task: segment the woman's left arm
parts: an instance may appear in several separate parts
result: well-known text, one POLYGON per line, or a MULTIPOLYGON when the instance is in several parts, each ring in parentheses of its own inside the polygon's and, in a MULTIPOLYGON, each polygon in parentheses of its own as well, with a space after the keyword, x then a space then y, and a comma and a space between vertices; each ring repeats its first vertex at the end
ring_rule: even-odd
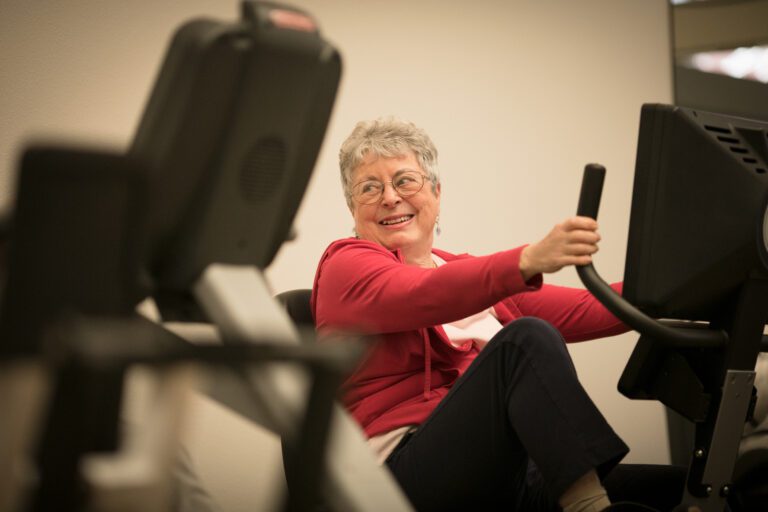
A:
MULTIPOLYGON (((551 285, 544 285, 537 291, 519 293, 510 298, 523 315, 537 317, 547 321, 559 330, 567 342, 577 342, 615 335, 627 332, 629 328, 608 311, 589 291, 582 289, 551 285)), ((620 294, 622 290, 622 283, 615 283, 610 286, 620 294)))

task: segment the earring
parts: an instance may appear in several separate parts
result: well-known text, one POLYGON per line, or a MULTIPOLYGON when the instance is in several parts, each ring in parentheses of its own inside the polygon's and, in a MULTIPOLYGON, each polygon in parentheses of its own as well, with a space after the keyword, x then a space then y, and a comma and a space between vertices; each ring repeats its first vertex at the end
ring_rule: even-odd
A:
POLYGON ((441 234, 441 228, 439 222, 439 216, 437 216, 435 222, 435 232, 437 236, 440 236, 441 234))

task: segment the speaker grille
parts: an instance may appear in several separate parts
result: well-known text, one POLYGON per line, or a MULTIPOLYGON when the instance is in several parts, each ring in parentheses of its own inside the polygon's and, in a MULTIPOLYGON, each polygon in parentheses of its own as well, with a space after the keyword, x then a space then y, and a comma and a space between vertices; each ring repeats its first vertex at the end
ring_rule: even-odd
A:
POLYGON ((285 174, 286 150, 285 145, 282 140, 276 137, 265 137, 258 140, 247 154, 240 172, 240 190, 243 197, 247 202, 256 203, 269 199, 277 191, 285 174))

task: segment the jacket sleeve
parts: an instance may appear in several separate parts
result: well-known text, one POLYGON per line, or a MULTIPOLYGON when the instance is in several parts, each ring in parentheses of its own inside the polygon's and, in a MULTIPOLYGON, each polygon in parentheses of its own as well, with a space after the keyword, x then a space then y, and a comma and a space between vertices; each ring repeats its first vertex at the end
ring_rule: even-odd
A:
POLYGON ((315 280, 312 305, 318 330, 327 328, 361 330, 365 332, 381 333, 405 331, 441 324, 463 318, 491 305, 512 294, 539 288, 541 280, 535 278, 526 283, 521 276, 518 266, 521 248, 495 253, 488 256, 457 259, 435 269, 427 269, 401 263, 396 255, 384 248, 371 242, 353 240, 331 245, 321 260, 315 280))
MULTIPOLYGON (((583 341, 620 334, 630 329, 608 311, 589 291, 582 289, 550 285, 544 285, 537 291, 517 294, 511 298, 523 315, 538 317, 547 321, 559 330, 567 342, 583 341)), ((615 283, 610 286, 620 294, 622 290, 622 283, 615 283)))

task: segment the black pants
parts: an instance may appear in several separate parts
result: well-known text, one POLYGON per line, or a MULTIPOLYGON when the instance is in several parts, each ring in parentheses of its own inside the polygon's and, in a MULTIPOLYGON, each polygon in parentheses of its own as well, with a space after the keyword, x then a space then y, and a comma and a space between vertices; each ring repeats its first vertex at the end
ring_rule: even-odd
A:
MULTIPOLYGON (((572 361, 559 332, 546 322, 533 318, 522 318, 508 325, 493 338, 430 416, 416 431, 403 440, 387 460, 387 464, 418 511, 481 510, 558 510, 557 499, 577 479, 593 468, 605 478, 629 450, 607 423, 578 381, 572 361)), ((671 476, 648 467, 634 469, 622 467, 604 481, 610 495, 612 486, 624 495, 611 495, 613 500, 637 498, 644 495, 630 496, 649 479, 671 482, 672 502, 679 500, 685 473, 672 470, 671 476)), ((655 495, 658 488, 645 491, 655 495)))

